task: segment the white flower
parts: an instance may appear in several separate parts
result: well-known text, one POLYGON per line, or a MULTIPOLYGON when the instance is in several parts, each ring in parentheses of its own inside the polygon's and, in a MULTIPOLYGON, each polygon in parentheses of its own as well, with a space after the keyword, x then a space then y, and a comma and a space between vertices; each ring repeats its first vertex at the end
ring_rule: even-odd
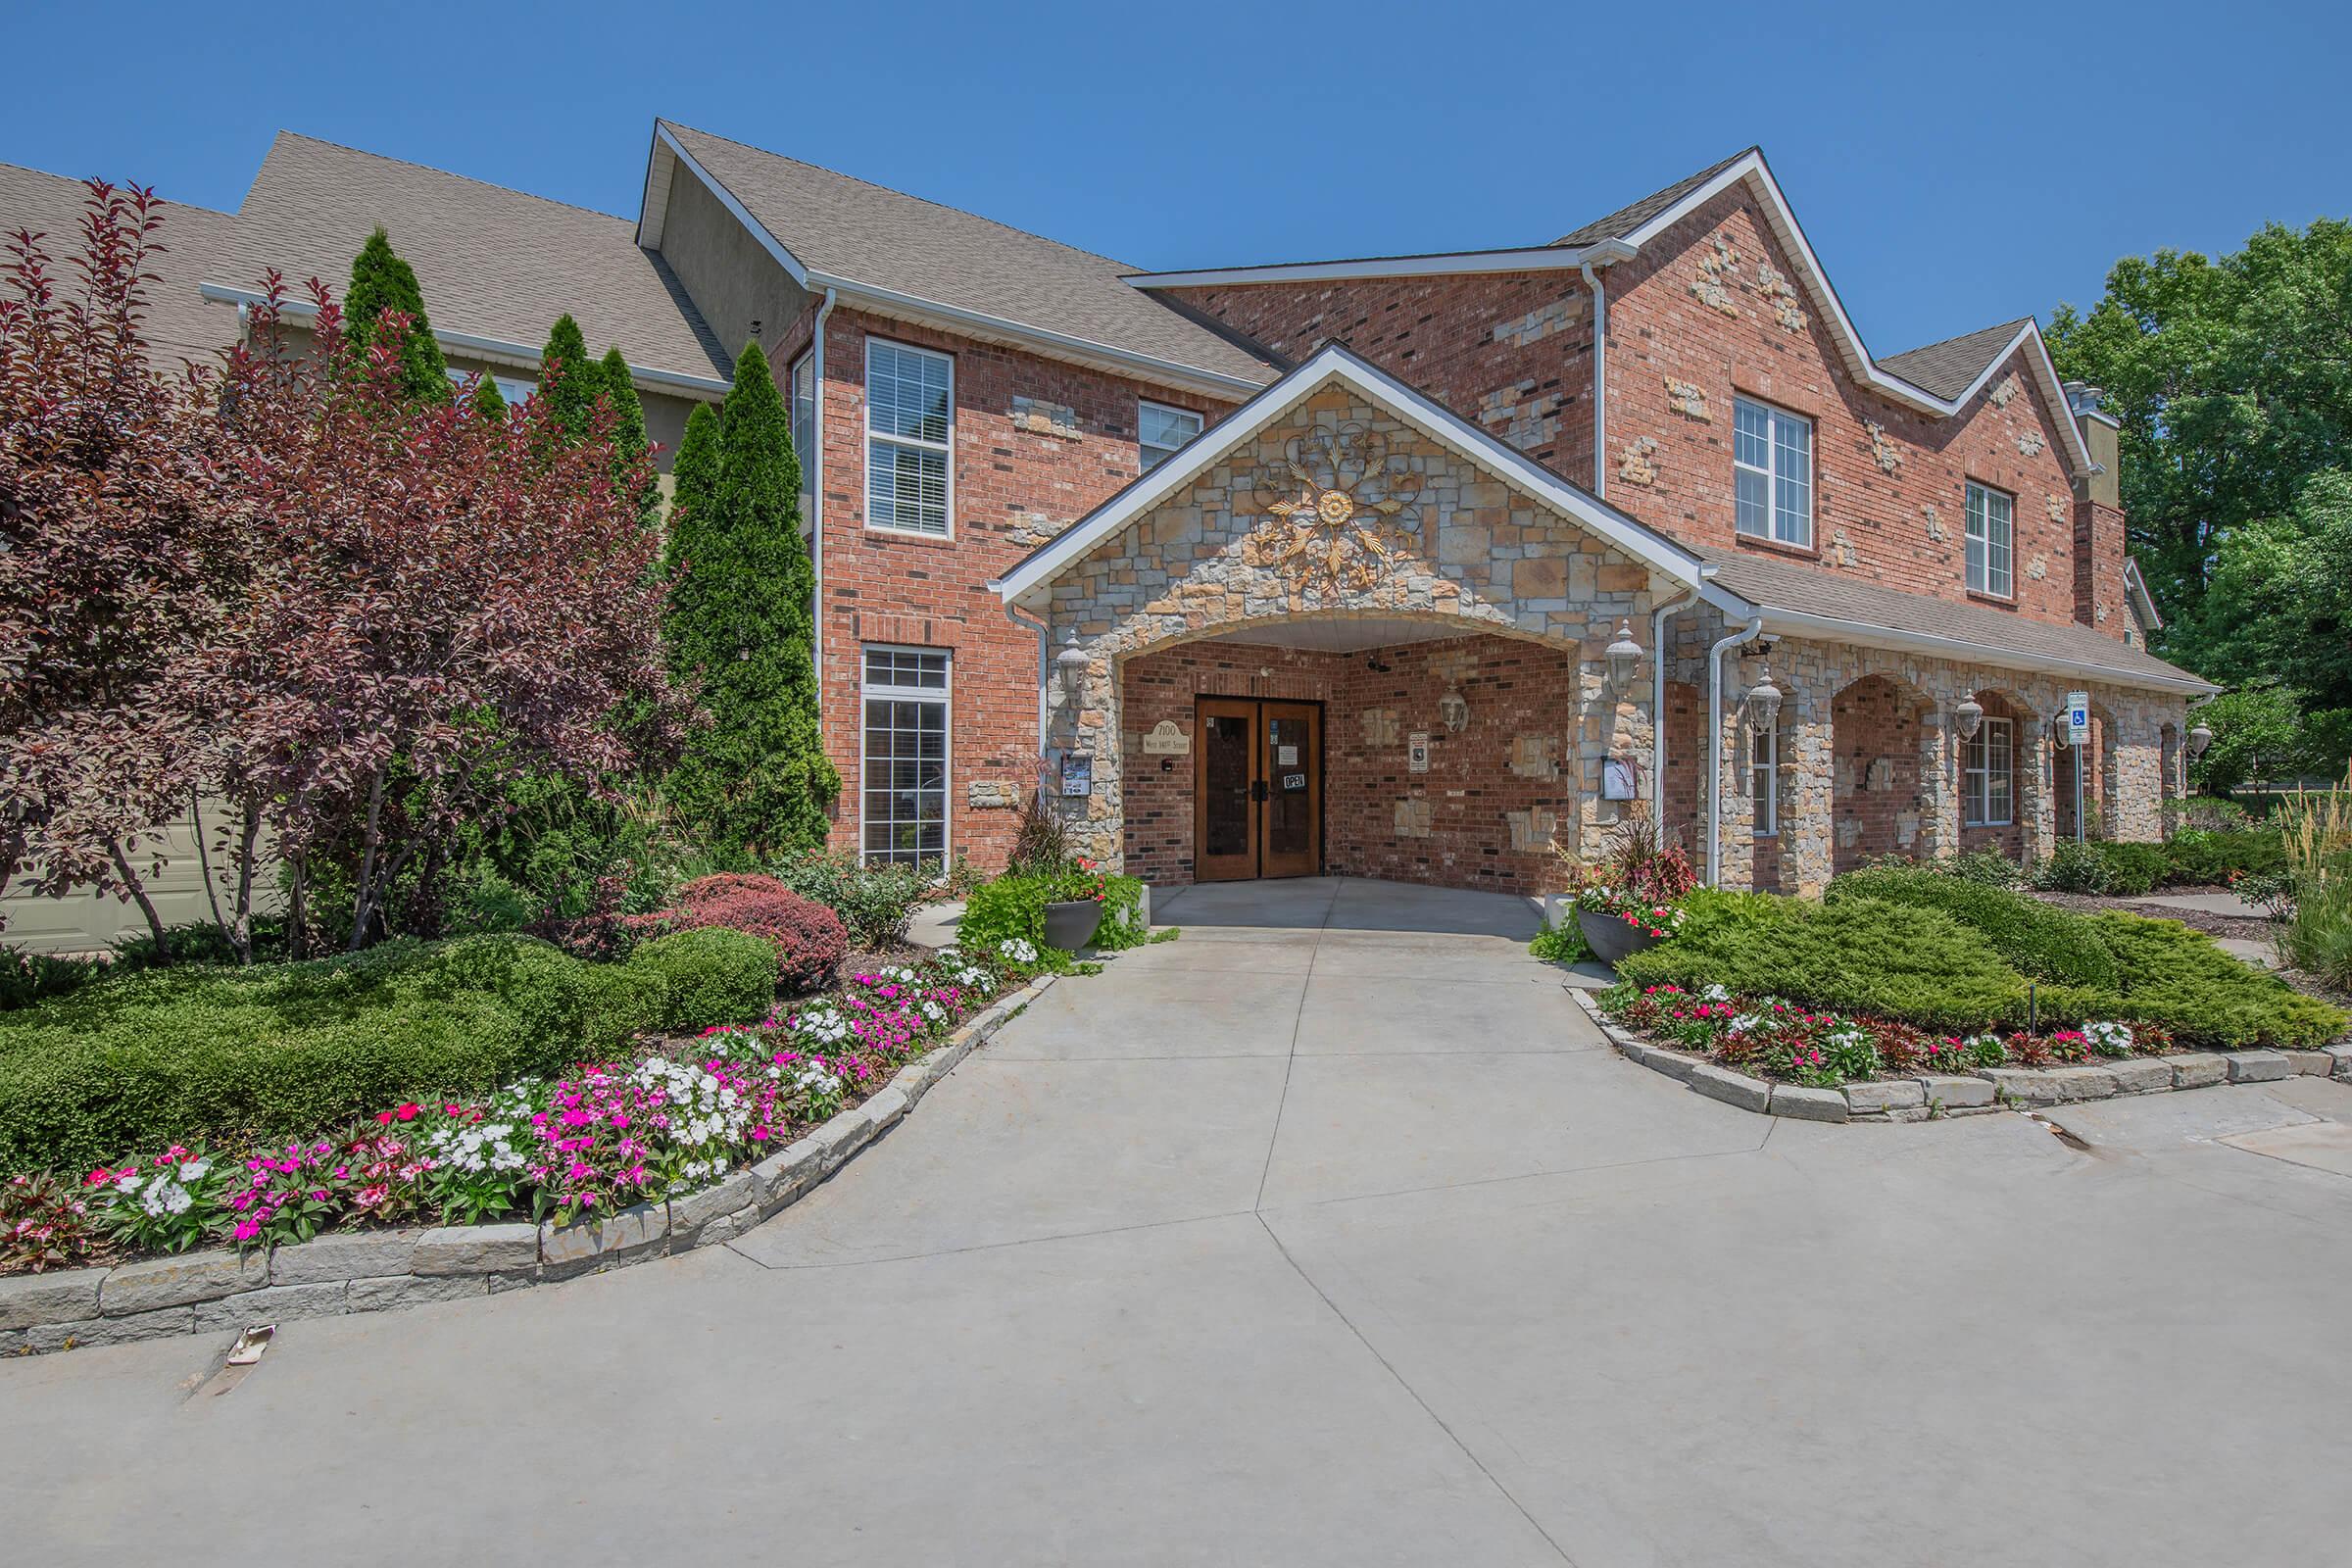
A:
POLYGON ((210 1167, 203 1161, 188 1161, 180 1166, 178 1174, 181 1182, 193 1182, 202 1178, 210 1167))
POLYGON ((999 951, 1003 956, 1016 962, 1027 964, 1037 961, 1037 950, 1027 940, 1015 937, 1001 942, 999 951))
POLYGON ((1699 994, 1699 1000, 1711 1003, 1730 1000, 1730 994, 1727 988, 1720 983, 1710 983, 1699 994))

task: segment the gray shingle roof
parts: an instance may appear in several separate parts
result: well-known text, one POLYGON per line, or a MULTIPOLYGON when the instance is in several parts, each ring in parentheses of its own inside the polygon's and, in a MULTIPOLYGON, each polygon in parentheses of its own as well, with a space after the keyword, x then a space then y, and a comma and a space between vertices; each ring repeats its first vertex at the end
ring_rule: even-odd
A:
POLYGON ((1886 630, 1953 638, 2003 652, 2016 661, 2093 666, 2113 673, 2102 677, 2127 686, 2143 677, 2167 681, 2194 681, 2200 678, 2137 648, 2080 624, 2038 621, 1989 606, 1899 591, 1864 582, 1849 573, 1829 571, 1743 550, 1701 549, 1695 553, 1718 567, 1714 582, 1759 607, 1818 614, 1886 630))
POLYGON ((1573 247, 1588 246, 1603 239, 1624 237, 1739 161, 1761 149, 1752 145, 1612 213, 1573 230, 1552 242, 1556 246, 1573 247))
POLYGON ((1964 392, 2034 318, 2023 318, 1877 360, 1881 368, 1948 402, 1964 392))
MULTIPOLYGON (((157 358, 171 363, 182 359, 208 364, 236 338, 236 320, 233 307, 206 303, 197 292, 217 258, 227 248, 234 221, 233 215, 167 201, 155 238, 163 253, 148 267, 146 337, 157 358)), ((69 261, 81 253, 80 223, 88 193, 81 181, 14 166, 0 164, 0 234, 12 239, 21 230, 43 234, 54 279, 71 286, 74 277, 69 261)))
POLYGON ((1279 373, 1271 363, 1122 279, 1133 267, 983 218, 679 124, 662 122, 689 155, 727 189, 773 238, 811 271, 1182 365, 1263 383, 1279 373))
POLYGON ((293 286, 316 274, 339 295, 347 284, 353 258, 378 223, 417 274, 433 327, 538 349, 558 316, 570 313, 594 354, 615 343, 633 367, 724 379, 731 363, 664 263, 635 243, 634 221, 284 131, 279 132, 237 216, 233 246, 207 281, 256 289, 266 269, 275 267, 293 286))

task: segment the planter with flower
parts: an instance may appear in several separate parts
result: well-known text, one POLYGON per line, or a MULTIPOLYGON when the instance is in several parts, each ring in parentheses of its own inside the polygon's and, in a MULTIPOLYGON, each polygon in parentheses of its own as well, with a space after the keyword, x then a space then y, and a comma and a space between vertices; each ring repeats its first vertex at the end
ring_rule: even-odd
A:
POLYGON ((1697 877, 1681 849, 1663 843, 1650 816, 1636 810, 1612 833, 1603 858, 1596 863, 1569 861, 1567 894, 1583 937, 1596 958, 1613 966, 1627 956, 1662 942, 1678 932, 1686 916, 1680 903, 1696 887, 1697 877))

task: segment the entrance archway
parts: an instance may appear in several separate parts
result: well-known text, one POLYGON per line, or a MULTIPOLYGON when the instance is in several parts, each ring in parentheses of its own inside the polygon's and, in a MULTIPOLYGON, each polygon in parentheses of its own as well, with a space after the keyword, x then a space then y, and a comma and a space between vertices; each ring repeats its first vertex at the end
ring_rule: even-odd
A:
POLYGON ((1832 856, 1834 871, 1842 871, 1886 855, 1917 856, 1923 825, 1921 789, 1924 731, 1931 699, 1917 687, 1884 674, 1871 674, 1854 681, 1837 694, 1832 705, 1835 833, 1832 856))

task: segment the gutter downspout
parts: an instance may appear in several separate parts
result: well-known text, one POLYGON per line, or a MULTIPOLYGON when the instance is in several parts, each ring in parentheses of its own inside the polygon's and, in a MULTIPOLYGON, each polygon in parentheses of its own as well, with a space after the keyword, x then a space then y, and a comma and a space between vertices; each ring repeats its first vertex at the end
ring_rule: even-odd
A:
POLYGON ((1004 607, 1008 618, 1017 626, 1035 629, 1038 639, 1037 706, 1038 746, 1037 755, 1042 768, 1047 754, 1048 728, 1048 683, 1052 660, 1049 625, 1042 620, 1025 620, 1018 607, 1007 602, 1004 607))
POLYGON ((1653 742, 1652 755, 1652 814, 1654 827, 1662 834, 1665 824, 1665 805, 1663 789, 1667 765, 1665 719, 1666 650, 1664 633, 1667 620, 1693 601, 1695 590, 1687 588, 1654 608, 1651 619, 1651 645, 1653 656, 1652 711, 1653 742))
POLYGON ((1593 493, 1604 499, 1606 495, 1606 392, 1605 352, 1607 317, 1605 288, 1593 265, 1589 260, 1581 266, 1582 275, 1592 293, 1593 304, 1592 329, 1593 335, 1592 385, 1593 401, 1593 493))
POLYGON ((811 501, 810 533, 812 575, 815 598, 812 616, 812 655, 821 693, 823 682, 822 661, 824 613, 822 562, 824 492, 823 457, 824 449, 825 322, 836 305, 836 291, 828 286, 814 318, 811 343, 812 382, 811 501))
POLYGON ((1759 636, 1764 620, 1758 615, 1751 617, 1744 628, 1724 637, 1711 646, 1708 657, 1708 689, 1709 710, 1708 749, 1709 774, 1707 822, 1708 838, 1704 883, 1711 888, 1719 885, 1721 853, 1720 812, 1722 794, 1722 696, 1721 656, 1726 650, 1759 636))

